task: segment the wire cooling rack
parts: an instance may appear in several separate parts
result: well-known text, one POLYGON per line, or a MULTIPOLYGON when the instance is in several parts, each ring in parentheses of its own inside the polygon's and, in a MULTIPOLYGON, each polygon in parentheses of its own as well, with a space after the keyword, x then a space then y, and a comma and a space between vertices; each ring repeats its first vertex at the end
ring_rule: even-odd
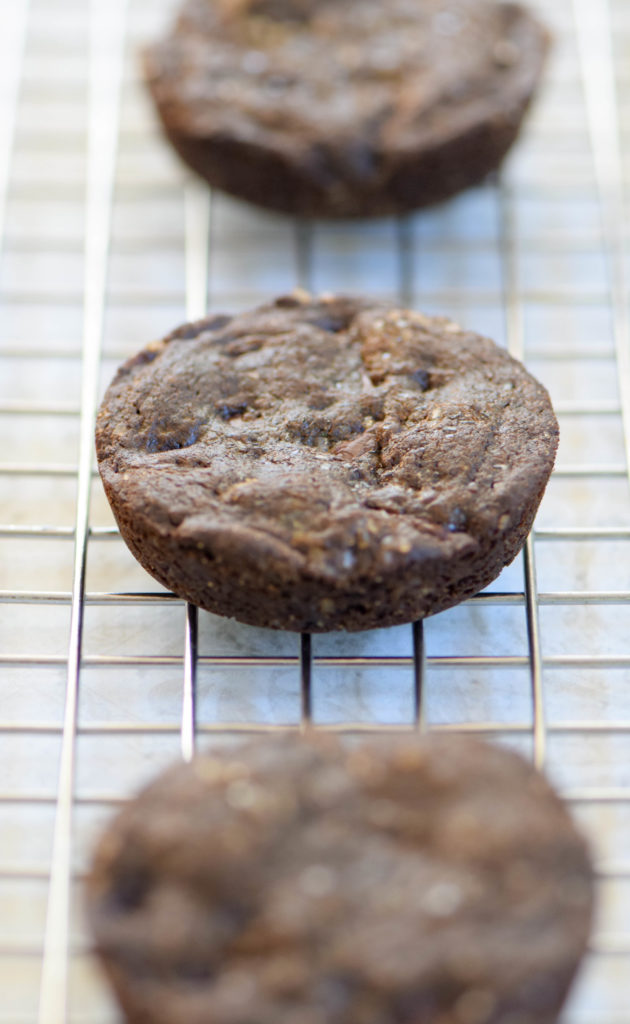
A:
POLYGON ((359 224, 305 224, 255 211, 190 181, 161 140, 138 79, 137 50, 163 26, 171 0, 4 0, 0 5, 0 223, 4 240, 0 273, 0 955, 1 1024, 104 1024, 118 1019, 91 956, 81 917, 81 883, 93 838, 113 808, 168 761, 237 733, 313 722, 322 728, 356 731, 427 728, 477 733, 524 750, 554 778, 591 840, 598 873, 599 909, 591 950, 562 1024, 629 1024, 630 1018, 630 348, 624 183, 630 149, 630 10, 624 0, 561 0, 540 10, 553 24, 557 42, 545 93, 501 177, 437 209, 402 219, 359 224), (299 637, 243 627, 185 607, 146 576, 121 544, 94 472, 92 434, 96 401, 118 362, 186 318, 214 309, 237 310, 299 285, 317 290, 370 291, 455 317, 509 346, 549 386, 562 426, 559 460, 525 553, 482 595, 421 625, 352 636, 299 637))

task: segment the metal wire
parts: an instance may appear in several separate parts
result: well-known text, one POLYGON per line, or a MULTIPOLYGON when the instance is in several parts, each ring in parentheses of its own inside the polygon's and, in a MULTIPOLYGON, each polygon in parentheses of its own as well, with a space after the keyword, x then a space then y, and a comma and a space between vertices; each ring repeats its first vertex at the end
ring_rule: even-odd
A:
MULTIPOLYGON (((296 269, 296 281, 297 287, 308 291, 312 289, 313 277, 313 226, 310 220, 303 218, 297 218, 295 222, 294 235, 294 242, 296 269)), ((308 732, 313 722, 312 667, 312 636, 303 632, 300 636, 300 727, 303 732, 308 732)))
POLYGON ((0 180, 0 237, 4 237, 10 166, 16 126, 17 102, 19 93, 20 77, 25 45, 29 7, 29 0, 17 0, 12 9, 13 38, 11 47, 5 57, 3 69, 5 75, 6 105, 3 118, 0 119, 0 180))
MULTIPOLYGON (((546 728, 543 685, 543 661, 541 652, 534 542, 531 535, 527 538, 523 552, 524 586, 533 722, 534 762, 539 769, 543 768, 546 755, 546 728)), ((515 230, 509 190, 501 183, 500 192, 500 241, 504 274, 504 287, 508 349, 513 356, 522 361, 525 355, 524 348, 522 314, 519 296, 514 235, 515 230)))
POLYGON ((412 627, 413 671, 413 718, 416 728, 422 733, 428 731, 428 726, 426 708, 426 690, 425 679, 427 659, 425 649, 423 621, 416 621, 412 627))
POLYGON ((626 459, 625 471, 630 480, 630 312, 628 308, 628 282, 624 230, 625 211, 624 205, 623 165, 620 141, 620 124, 609 0, 574 0, 575 24, 592 152, 600 201, 605 252, 607 257, 620 397, 626 459))
POLYGON ((126 0, 113 0, 105 10, 97 0, 92 0, 90 11, 90 56, 88 154, 86 210, 82 381, 80 439, 75 530, 75 549, 64 719, 41 980, 38 1024, 59 1024, 66 1019, 72 847, 72 820, 75 768, 75 747, 82 637, 94 428, 104 314, 118 130, 119 96, 122 79, 126 0))
MULTIPOLYGON (((398 297, 403 308, 413 307, 414 282, 416 278, 414 260, 413 228, 411 218, 407 216, 401 216, 396 221, 397 237, 398 271, 398 297)), ((426 657, 424 631, 424 625, 421 620, 412 623, 413 691, 413 720, 418 731, 424 734, 428 729, 426 702, 426 657)))
POLYGON ((301 727, 304 732, 311 726, 313 714, 312 701, 312 639, 310 634, 302 633, 300 640, 300 682, 301 704, 301 727))
MULTIPOLYGON (((188 320, 193 321, 201 318, 206 314, 207 308, 211 214, 211 197, 209 191, 191 179, 187 184, 185 192, 185 248, 186 270, 186 312, 188 320)), ((198 655, 198 610, 188 603, 186 610, 184 649, 184 673, 182 702, 181 745, 183 759, 190 762, 195 754, 196 732, 196 690, 198 655)))
POLYGON ((182 757, 187 763, 192 760, 195 752, 196 738, 196 690, 198 655, 198 610, 192 605, 186 604, 186 620, 184 648, 184 677, 182 701, 181 736, 182 757))

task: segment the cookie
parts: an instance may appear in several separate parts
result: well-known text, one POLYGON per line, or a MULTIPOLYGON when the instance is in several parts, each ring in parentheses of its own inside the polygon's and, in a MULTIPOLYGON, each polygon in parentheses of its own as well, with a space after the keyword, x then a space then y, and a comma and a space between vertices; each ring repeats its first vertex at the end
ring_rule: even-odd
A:
POLYGON ((141 564, 167 588, 202 608, 255 625, 299 631, 358 630, 410 622, 450 606, 481 590, 512 560, 524 543, 553 465, 559 431, 547 393, 520 364, 490 341, 458 327, 452 321, 351 298, 313 298, 301 293, 234 317, 216 316, 183 327, 125 363, 106 393, 98 416, 96 437, 99 471, 122 535, 141 564))
POLYGON ((588 940, 593 880, 586 850, 566 811, 543 777, 515 754, 466 738, 376 740, 348 749, 332 738, 287 736, 266 737, 167 771, 119 814, 100 841, 88 883, 87 906, 97 948, 130 1024, 453 1024, 553 1024, 588 940))
POLYGON ((323 217, 350 217, 395 214, 440 201, 480 181, 498 166, 514 141, 540 77, 549 41, 545 30, 521 5, 481 0, 237 0, 188 0, 170 34, 147 50, 144 63, 146 79, 166 135, 183 160, 212 185, 256 204, 294 214, 323 217))

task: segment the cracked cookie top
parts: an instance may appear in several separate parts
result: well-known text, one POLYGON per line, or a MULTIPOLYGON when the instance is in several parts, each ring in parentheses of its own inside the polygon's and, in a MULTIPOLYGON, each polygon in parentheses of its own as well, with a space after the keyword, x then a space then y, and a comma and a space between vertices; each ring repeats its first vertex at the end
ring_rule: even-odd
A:
POLYGON ((490 545, 507 543, 533 514, 552 467, 557 440, 557 424, 545 389, 515 360, 489 340, 464 330, 449 320, 360 299, 296 294, 236 317, 216 316, 182 327, 124 364, 109 389, 98 418, 97 447, 100 470, 115 511, 124 506, 123 519, 150 520, 152 531, 171 535, 216 559, 230 549, 257 550, 269 563, 286 562, 298 574, 339 586, 398 572, 423 560, 474 557, 490 545))

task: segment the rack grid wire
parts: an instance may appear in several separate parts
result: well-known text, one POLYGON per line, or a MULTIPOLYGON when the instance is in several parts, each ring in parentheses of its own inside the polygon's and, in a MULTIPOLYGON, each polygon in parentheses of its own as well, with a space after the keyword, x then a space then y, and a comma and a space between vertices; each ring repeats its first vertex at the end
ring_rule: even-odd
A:
POLYGON ((166 24, 173 0, 5 0, 0 6, 0 438, 0 1024, 102 1024, 118 1020, 92 957, 81 914, 81 886, 94 837, 114 808, 168 761, 245 733, 306 725, 349 733, 435 729, 478 734, 521 750, 549 772, 590 839, 597 867, 599 908, 592 944, 562 1024, 630 1024, 630 361, 625 184, 630 168, 630 10, 624 0, 563 0, 538 6, 556 36, 545 89, 521 141, 498 178, 440 207, 408 217, 357 224, 300 223, 246 207, 189 179, 162 140, 140 82, 137 52, 166 24), (92 433, 97 400, 118 362, 183 320, 212 310, 244 308, 299 285, 318 291, 371 291, 432 312, 445 312, 506 344, 549 386, 561 425, 560 458, 524 553, 483 594, 423 624, 356 635, 295 636, 241 626, 192 609, 159 588, 137 566, 119 538, 94 471, 92 433))

